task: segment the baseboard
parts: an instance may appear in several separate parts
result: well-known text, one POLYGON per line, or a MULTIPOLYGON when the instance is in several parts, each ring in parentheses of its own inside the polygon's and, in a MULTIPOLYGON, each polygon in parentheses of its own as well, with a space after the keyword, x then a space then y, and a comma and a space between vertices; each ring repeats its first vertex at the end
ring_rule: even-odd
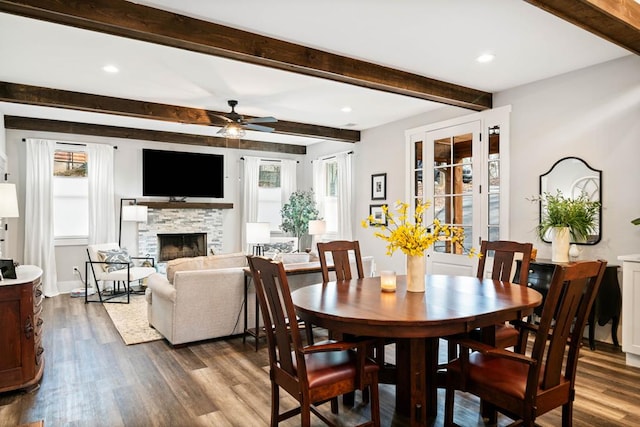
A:
POLYGON ((74 288, 84 287, 84 283, 82 281, 78 280, 74 280, 72 281, 58 281, 57 284, 58 289, 59 293, 63 294, 67 294, 71 292, 74 288))

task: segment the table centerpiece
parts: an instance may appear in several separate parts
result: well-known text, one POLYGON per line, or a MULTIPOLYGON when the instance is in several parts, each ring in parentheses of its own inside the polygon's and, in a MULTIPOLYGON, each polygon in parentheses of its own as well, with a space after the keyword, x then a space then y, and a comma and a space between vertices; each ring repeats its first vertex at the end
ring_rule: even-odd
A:
MULTIPOLYGON (((425 211, 431 206, 430 200, 418 203, 412 216, 409 213, 409 204, 398 200, 395 204, 395 213, 390 211, 388 205, 382 205, 382 214, 385 219, 375 218, 372 214, 361 222, 363 227, 375 226, 379 229, 373 235, 388 242, 385 254, 391 256, 396 250, 400 250, 407 255, 407 290, 411 292, 425 292, 425 269, 424 252, 437 241, 449 241, 463 248, 464 238, 464 228, 440 223, 436 218, 429 227, 422 222, 425 211)), ((476 251, 472 248, 468 256, 476 256, 476 251)))

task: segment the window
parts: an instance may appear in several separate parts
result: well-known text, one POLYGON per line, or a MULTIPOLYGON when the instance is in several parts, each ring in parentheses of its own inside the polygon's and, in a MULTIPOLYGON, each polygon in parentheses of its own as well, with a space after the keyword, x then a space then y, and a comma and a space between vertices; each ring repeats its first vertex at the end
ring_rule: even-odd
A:
POLYGON ((87 165, 88 157, 85 151, 69 151, 55 150, 54 157, 53 198, 54 228, 54 237, 58 243, 65 239, 88 238, 88 188, 87 165))
POLYGON ((282 222, 281 211, 282 204, 281 171, 281 166, 279 162, 261 160, 259 165, 258 204, 258 215, 257 222, 269 222, 271 231, 279 231, 279 227, 282 222))
POLYGON ((325 178, 324 193, 324 198, 323 202, 324 208, 324 219, 326 222, 326 230, 327 234, 336 233, 338 232, 338 195, 337 187, 338 179, 338 168, 336 160, 332 159, 333 160, 326 160, 323 165, 325 178))

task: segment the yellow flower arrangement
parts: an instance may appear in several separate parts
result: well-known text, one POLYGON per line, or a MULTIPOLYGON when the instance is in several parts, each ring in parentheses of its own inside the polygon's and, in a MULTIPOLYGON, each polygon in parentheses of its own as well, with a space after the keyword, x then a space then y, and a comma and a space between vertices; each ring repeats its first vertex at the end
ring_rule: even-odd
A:
MULTIPOLYGON (((428 201, 417 205, 413 217, 413 224, 409 219, 409 204, 397 200, 395 204, 396 214, 389 211, 388 205, 382 205, 382 211, 386 219, 387 226, 381 226, 373 235, 388 242, 386 255, 392 255, 398 248, 407 255, 417 255, 422 256, 425 250, 432 246, 438 240, 450 241, 462 247, 465 237, 463 228, 449 225, 442 225, 437 218, 430 227, 423 226, 423 214, 432 204, 428 201), (429 227, 432 231, 428 231, 429 227)), ((373 215, 369 215, 361 224, 365 228, 374 223, 373 215)), ((474 256, 476 251, 472 248, 468 256, 474 256)))

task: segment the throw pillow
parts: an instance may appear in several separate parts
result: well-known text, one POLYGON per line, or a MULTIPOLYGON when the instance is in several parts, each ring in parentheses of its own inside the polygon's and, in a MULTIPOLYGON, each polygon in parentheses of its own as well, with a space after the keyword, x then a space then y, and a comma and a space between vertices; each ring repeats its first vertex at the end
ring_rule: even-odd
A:
POLYGON ((127 268, 127 264, 132 267, 133 265, 129 255, 126 250, 118 249, 112 249, 114 250, 98 251, 98 254, 102 261, 106 263, 102 265, 105 272, 112 272, 118 270, 127 268), (108 264, 110 263, 116 263, 114 264, 108 264))

